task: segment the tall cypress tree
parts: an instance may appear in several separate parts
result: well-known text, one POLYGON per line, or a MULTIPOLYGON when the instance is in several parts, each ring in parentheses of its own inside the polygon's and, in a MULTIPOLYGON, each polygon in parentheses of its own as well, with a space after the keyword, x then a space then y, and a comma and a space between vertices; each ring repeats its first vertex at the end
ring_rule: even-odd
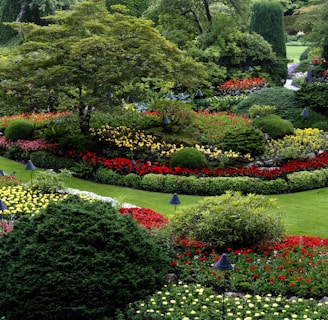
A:
POLYGON ((273 50, 277 56, 277 60, 273 68, 270 66, 264 66, 263 71, 268 72, 271 76, 272 80, 278 85, 284 84, 283 80, 287 78, 287 67, 286 48, 285 44, 286 40, 285 30, 283 14, 284 13, 283 8, 277 1, 262 1, 254 4, 252 10, 252 14, 250 26, 250 31, 262 35, 267 42, 271 44, 273 50))
POLYGON ((259 34, 272 45, 273 51, 276 53, 277 57, 286 58, 286 49, 285 44, 286 40, 284 23, 283 14, 283 7, 277 2, 272 2, 265 1, 261 2, 258 2, 254 4, 252 9, 253 13, 251 18, 250 31, 255 32, 259 34))

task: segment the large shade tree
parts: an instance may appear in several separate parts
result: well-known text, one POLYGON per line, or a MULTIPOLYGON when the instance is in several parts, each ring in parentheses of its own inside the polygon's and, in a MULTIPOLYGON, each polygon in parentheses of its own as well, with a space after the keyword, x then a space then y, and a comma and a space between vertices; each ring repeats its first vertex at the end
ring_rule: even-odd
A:
POLYGON ((173 44, 162 37, 149 21, 119 13, 108 13, 104 0, 92 0, 78 3, 72 11, 59 11, 53 16, 48 17, 49 25, 42 26, 31 23, 14 23, 10 25, 19 31, 24 41, 10 57, 2 58, 0 69, 1 77, 0 88, 1 102, 3 106, 8 105, 29 110, 36 108, 40 109, 55 105, 64 108, 74 105, 103 107, 110 102, 119 102, 123 99, 131 101, 145 101, 149 92, 167 92, 173 88, 177 90, 195 90, 206 85, 206 74, 202 65, 189 58, 173 44))

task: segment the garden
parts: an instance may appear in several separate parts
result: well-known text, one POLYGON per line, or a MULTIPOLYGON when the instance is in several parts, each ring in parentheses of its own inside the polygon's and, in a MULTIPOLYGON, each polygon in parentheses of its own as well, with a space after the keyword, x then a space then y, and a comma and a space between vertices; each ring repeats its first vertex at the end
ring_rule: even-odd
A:
POLYGON ((2 276, 0 280, 0 318, 4 320, 95 320, 180 319, 185 320, 328 319, 328 245, 325 195, 328 185, 327 45, 316 38, 325 23, 325 17, 317 14, 312 27, 300 32, 302 24, 293 12, 312 17, 313 12, 327 12, 327 5, 300 1, 284 5, 288 26, 284 31, 282 6, 275 2, 229 2, 225 4, 202 1, 145 2, 140 7, 118 1, 113 6, 101 0, 60 3, 59 11, 34 1, 9 18, 6 12, 18 11, 6 0, 0 6, 0 21, 16 21, 0 24, 0 41, 11 38, 7 46, 0 48, 0 251, 2 276), (287 30, 289 45, 302 44, 297 64, 286 56, 285 35, 287 30), (288 76, 300 90, 288 90, 282 86, 288 76), (270 16, 275 18, 270 31, 265 28, 270 16), (182 7, 194 16, 178 15, 182 7))

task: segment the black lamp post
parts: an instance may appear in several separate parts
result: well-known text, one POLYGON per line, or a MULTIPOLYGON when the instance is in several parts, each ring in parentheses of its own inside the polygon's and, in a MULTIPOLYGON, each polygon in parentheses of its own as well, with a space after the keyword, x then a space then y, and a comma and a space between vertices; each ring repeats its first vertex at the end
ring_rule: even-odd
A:
MULTIPOLYGON (((214 266, 216 269, 221 270, 223 271, 231 270, 233 269, 233 265, 230 263, 228 257, 226 253, 223 253, 221 257, 214 266)), ((222 295, 222 317, 224 320, 225 316, 225 302, 224 302, 226 287, 226 273, 224 272, 224 278, 223 276, 224 284, 224 291, 222 295)))
POLYGON ((36 169, 34 165, 31 160, 28 160, 27 164, 26 165, 25 170, 30 170, 31 172, 31 182, 32 180, 33 171, 36 169))
POLYGON ((176 206, 180 204, 181 203, 179 199, 177 194, 175 193, 174 193, 169 201, 169 204, 175 205, 175 212, 176 210, 176 206))

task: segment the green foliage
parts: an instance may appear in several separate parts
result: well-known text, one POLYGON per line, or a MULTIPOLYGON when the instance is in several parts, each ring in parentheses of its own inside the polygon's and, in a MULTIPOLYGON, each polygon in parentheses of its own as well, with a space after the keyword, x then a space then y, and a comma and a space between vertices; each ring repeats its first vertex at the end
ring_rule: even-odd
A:
POLYGON ((125 175, 122 180, 122 183, 124 186, 136 189, 139 189, 141 184, 142 177, 134 173, 130 173, 126 175, 125 175))
POLYGON ((35 128, 35 127, 32 121, 26 120, 15 120, 9 124, 5 130, 5 139, 15 141, 19 139, 26 140, 32 139, 35 128))
POLYGON ((222 139, 222 150, 227 151, 231 150, 235 152, 238 152, 244 155, 250 153, 253 157, 263 153, 265 141, 263 133, 260 130, 250 126, 241 127, 233 128, 228 129, 222 139))
POLYGON ((176 214, 171 219, 169 229, 172 235, 196 239, 207 244, 216 245, 220 248, 239 248, 257 246, 266 242, 270 242, 280 240, 284 235, 284 226, 280 217, 269 213, 269 209, 274 206, 274 200, 263 197, 265 196, 250 194, 244 196, 239 192, 234 192, 228 191, 224 194, 216 197, 208 197, 200 201, 195 205, 185 206, 179 209, 176 214))
POLYGON ((312 109, 320 113, 327 115, 328 113, 327 109, 328 105, 327 106, 328 94, 328 83, 315 82, 313 83, 306 83, 301 85, 301 89, 296 92, 296 100, 299 107, 312 109))
POLYGON ((295 172, 287 175, 288 187, 289 192, 296 192, 314 189, 326 187, 327 185, 328 171, 326 170, 316 170, 311 172, 307 171, 295 172))
POLYGON ((281 88, 276 87, 272 88, 267 88, 257 91, 250 95, 245 99, 238 104, 236 109, 236 113, 240 115, 245 114, 249 114, 249 108, 254 105, 267 105, 271 106, 276 107, 275 113, 284 119, 288 120, 293 121, 294 117, 294 111, 297 106, 297 103, 295 99, 295 92, 285 88, 281 88))
POLYGON ((100 167, 93 173, 93 176, 96 181, 100 183, 118 185, 123 185, 123 182, 124 176, 121 175, 108 168, 100 167))
POLYGON ((248 111, 251 119, 253 119, 257 117, 262 117, 269 114, 273 114, 275 112, 276 108, 277 107, 262 105, 252 105, 249 109, 248 111))
POLYGON ((1 314, 8 320, 21 319, 31 320, 48 319, 82 320, 103 319, 113 316, 117 308, 124 308, 129 303, 143 298, 161 287, 165 281, 169 263, 168 258, 161 247, 157 245, 149 232, 139 226, 131 217, 118 214, 116 209, 109 203, 98 201, 85 201, 76 196, 71 196, 61 202, 50 203, 44 211, 31 218, 22 217, 15 225, 14 230, 1 239, 0 248, 2 260, 2 271, 0 299, 1 314))
POLYGON ((317 128, 325 130, 328 118, 327 117, 327 116, 312 109, 308 108, 307 109, 309 115, 308 117, 304 117, 300 116, 301 113, 303 109, 300 109, 296 108, 294 112, 294 118, 293 123, 295 128, 303 128, 301 129, 308 128, 317 128))
POLYGON ((75 165, 71 167, 71 172, 72 170, 73 175, 83 179, 89 179, 91 176, 92 178, 93 173, 96 169, 96 168, 95 164, 92 163, 87 161, 84 159, 82 159, 82 160, 76 163, 75 164, 75 165))
POLYGON ((277 58, 278 57, 286 58, 286 49, 285 44, 286 40, 284 24, 283 15, 283 9, 281 5, 277 2, 255 2, 252 8, 253 13, 251 19, 250 28, 251 32, 254 32, 259 34, 272 45, 273 51, 277 54, 277 58))
POLYGON ((121 104, 122 98, 134 101, 147 101, 155 90, 165 92, 173 88, 184 91, 208 86, 204 66, 188 57, 173 44, 161 36, 159 32, 153 26, 151 22, 142 18, 137 18, 120 12, 108 13, 104 1, 78 1, 73 10, 63 12, 59 11, 52 16, 47 18, 47 26, 33 24, 10 23, 13 28, 20 31, 24 36, 24 43, 11 52, 2 63, 2 76, 7 80, 0 83, 3 94, 0 101, 2 105, 23 106, 31 110, 35 108, 47 108, 49 97, 49 92, 53 93, 60 109, 65 109, 83 104, 98 108, 110 103, 116 105, 121 104))
POLYGON ((255 127, 259 128, 262 132, 267 133, 271 138, 276 139, 284 137, 286 135, 290 135, 294 133, 294 128, 293 124, 289 121, 281 118, 280 116, 273 114, 267 114, 267 115, 256 118, 254 122, 255 127))
POLYGON ((43 150, 41 151, 36 151, 31 153, 30 158, 33 163, 36 167, 49 169, 53 169, 54 171, 58 171, 61 169, 70 169, 76 164, 74 160, 73 159, 59 156, 57 156, 49 152, 43 150))
POLYGON ((34 176, 28 184, 25 185, 26 189, 39 190, 44 193, 55 193, 60 190, 63 190, 65 187, 64 183, 64 179, 67 178, 71 177, 71 172, 65 169, 61 169, 59 173, 54 172, 56 171, 50 170, 40 171, 35 174, 35 178, 34 176))
POLYGON ((203 110, 205 109, 211 112, 225 111, 229 112, 233 112, 238 103, 245 99, 245 96, 240 95, 238 96, 216 96, 198 100, 199 101, 195 101, 195 110, 203 110))
POLYGON ((158 112, 161 120, 165 116, 169 118, 169 124, 163 124, 166 131, 174 132, 178 132, 188 125, 192 124, 194 117, 194 113, 191 105, 180 101, 174 100, 167 100, 169 99, 164 100, 158 99, 153 102, 150 106, 150 110, 158 112))
POLYGON ((186 147, 184 148, 179 150, 174 153, 171 158, 169 163, 170 167, 175 167, 180 166, 181 168, 198 169, 196 168, 201 169, 207 166, 207 161, 205 155, 203 155, 200 151, 195 148, 191 147, 186 147))

